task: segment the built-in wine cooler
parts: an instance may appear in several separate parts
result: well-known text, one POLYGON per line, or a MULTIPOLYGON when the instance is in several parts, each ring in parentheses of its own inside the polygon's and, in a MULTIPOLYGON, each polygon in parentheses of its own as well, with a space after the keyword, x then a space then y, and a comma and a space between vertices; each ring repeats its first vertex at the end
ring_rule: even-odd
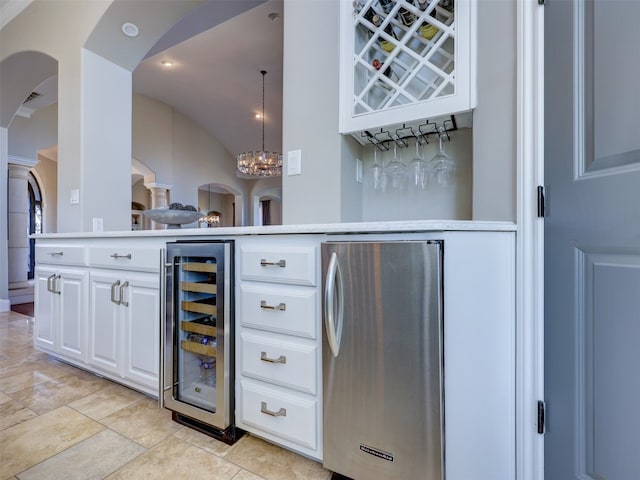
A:
POLYGON ((233 291, 232 287, 233 241, 214 242, 176 242, 167 244, 166 273, 166 323, 164 331, 164 363, 163 396, 164 406, 173 412, 174 420, 210 434, 228 443, 233 443, 239 432, 234 428, 233 381, 233 291))

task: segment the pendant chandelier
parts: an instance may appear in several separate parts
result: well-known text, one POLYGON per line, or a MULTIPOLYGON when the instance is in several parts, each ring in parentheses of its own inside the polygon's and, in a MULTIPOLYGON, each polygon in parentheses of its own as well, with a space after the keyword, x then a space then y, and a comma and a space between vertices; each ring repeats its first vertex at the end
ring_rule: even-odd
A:
POLYGON ((273 177, 282 175, 282 155, 279 153, 265 151, 264 144, 264 124, 265 122, 264 109, 265 76, 267 72, 263 69, 260 73, 262 74, 262 150, 246 152, 242 153, 237 156, 237 176, 245 178, 273 177))

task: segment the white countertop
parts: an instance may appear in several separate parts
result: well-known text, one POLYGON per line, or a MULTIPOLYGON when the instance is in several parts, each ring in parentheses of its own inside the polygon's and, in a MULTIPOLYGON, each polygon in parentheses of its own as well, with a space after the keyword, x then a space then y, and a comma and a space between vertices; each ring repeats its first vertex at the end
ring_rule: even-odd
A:
POLYGON ((516 224, 512 222, 432 220, 423 221, 366 222, 346 223, 312 224, 265 226, 226 227, 206 228, 189 228, 154 230, 88 232, 66 233, 47 233, 31 236, 37 239, 89 238, 156 237, 201 236, 274 235, 297 234, 384 233, 401 233, 439 231, 516 231, 516 224))

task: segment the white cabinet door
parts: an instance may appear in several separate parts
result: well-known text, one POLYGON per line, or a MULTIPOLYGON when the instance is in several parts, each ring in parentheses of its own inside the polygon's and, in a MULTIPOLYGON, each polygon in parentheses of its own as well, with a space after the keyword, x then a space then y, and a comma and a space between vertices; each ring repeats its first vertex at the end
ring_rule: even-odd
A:
POLYGON ((119 275, 123 272, 112 273, 108 271, 97 273, 92 271, 90 278, 90 299, 91 305, 89 319, 89 342, 88 363, 105 371, 119 375, 119 346, 121 334, 119 322, 120 312, 117 303, 113 300, 118 298, 119 290, 122 283, 119 275))
POLYGON ((342 0, 340 15, 341 56, 340 63, 340 133, 353 133, 408 122, 419 121, 469 110, 474 107, 475 99, 472 40, 475 27, 475 0, 458 0, 450 2, 428 0, 421 9, 411 0, 399 0, 392 2, 377 0, 352 1, 342 0))
POLYGON ((85 361, 86 351, 86 337, 85 330, 87 314, 88 280, 88 271, 75 269, 61 269, 55 285, 56 291, 59 291, 59 318, 57 336, 57 348, 59 353, 70 359, 85 361))
POLYGON ((88 276, 88 271, 83 269, 71 268, 37 267, 35 275, 35 345, 61 355, 68 359, 81 361, 85 361, 85 332, 84 328, 87 316, 88 276))
POLYGON ((157 391, 159 375, 160 304, 159 278, 157 274, 127 274, 124 280, 123 294, 121 300, 121 312, 123 316, 123 342, 123 376, 157 391))
POLYGON ((51 290, 52 282, 56 275, 58 269, 49 267, 37 267, 35 271, 34 306, 35 304, 34 342, 36 346, 55 352, 55 320, 58 316, 57 309, 58 302, 57 297, 51 290))

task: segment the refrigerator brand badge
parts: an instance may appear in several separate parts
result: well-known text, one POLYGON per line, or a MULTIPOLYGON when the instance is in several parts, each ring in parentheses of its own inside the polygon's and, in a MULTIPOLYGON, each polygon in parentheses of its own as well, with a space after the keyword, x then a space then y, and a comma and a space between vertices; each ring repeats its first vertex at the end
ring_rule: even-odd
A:
POLYGON ((360 450, 364 452, 382 459, 393 462, 394 458, 393 454, 362 444, 359 445, 360 450))

